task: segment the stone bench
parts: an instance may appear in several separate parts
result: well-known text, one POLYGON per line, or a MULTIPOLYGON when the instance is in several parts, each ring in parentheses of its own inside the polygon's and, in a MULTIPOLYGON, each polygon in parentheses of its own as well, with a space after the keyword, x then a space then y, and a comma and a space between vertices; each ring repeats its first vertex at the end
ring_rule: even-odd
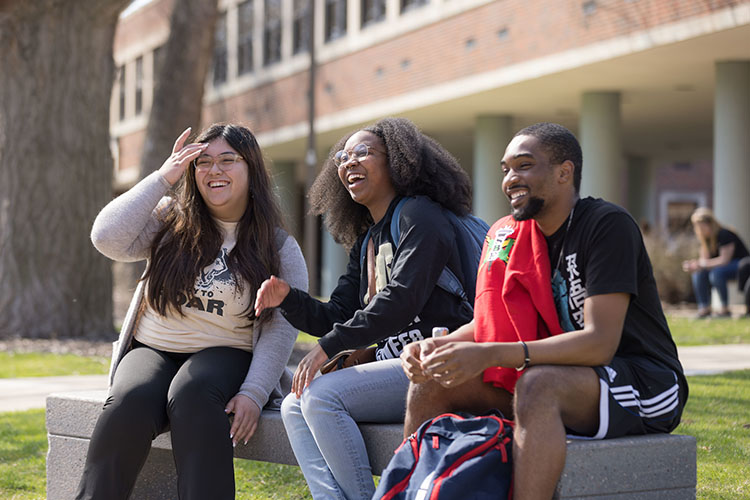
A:
MULTIPOLYGON (((694 499, 696 483, 696 445, 694 437, 678 435, 651 435, 600 441, 569 440, 565 467, 554 498, 618 499, 694 499)), ((50 395, 47 399, 46 417, 49 445, 47 460, 47 500, 60 500, 72 498, 83 468, 89 440, 106 395, 106 391, 77 391, 50 395)), ((155 500, 176 498, 176 477, 168 434, 161 434, 153 443, 151 453, 140 475, 132 496, 133 500, 155 500)), ((238 444, 234 457, 284 464, 297 465, 286 436, 279 412, 264 410, 256 432, 247 445, 238 444)), ((374 473, 380 474, 402 439, 402 426, 398 424, 360 424, 374 473)))

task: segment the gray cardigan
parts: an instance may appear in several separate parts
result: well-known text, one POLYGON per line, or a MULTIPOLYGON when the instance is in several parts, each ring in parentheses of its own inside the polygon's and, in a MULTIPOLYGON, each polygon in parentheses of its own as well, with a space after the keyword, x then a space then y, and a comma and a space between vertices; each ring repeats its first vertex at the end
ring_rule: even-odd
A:
MULTIPOLYGON (((143 260, 149 257, 152 240, 162 225, 157 214, 174 201, 165 196, 171 185, 157 171, 148 176, 127 192, 110 202, 98 215, 92 227, 91 238, 94 245, 100 252, 111 259, 125 262, 143 260)), ((252 400, 261 408, 265 407, 278 408, 282 399, 290 390, 292 374, 286 366, 297 336, 297 330, 286 321, 278 310, 274 310, 270 319, 261 326, 253 329, 253 356, 249 370, 239 392, 252 400)), ((118 340, 114 343, 109 378, 110 386, 120 361, 129 349, 144 296, 144 281, 139 281, 124 320, 118 340)), ((293 237, 287 236, 280 249, 280 266, 279 275, 293 287, 306 290, 308 286, 307 269, 300 249, 293 237)))

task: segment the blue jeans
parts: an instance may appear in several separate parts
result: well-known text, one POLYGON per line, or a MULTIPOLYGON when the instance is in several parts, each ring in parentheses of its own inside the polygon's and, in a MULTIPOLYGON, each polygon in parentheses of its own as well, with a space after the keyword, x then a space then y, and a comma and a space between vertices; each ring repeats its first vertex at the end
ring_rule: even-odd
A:
POLYGON ((291 392, 283 401, 281 411, 284 424, 295 455, 310 489, 313 499, 370 499, 375 490, 372 472, 364 442, 356 422, 391 423, 403 423, 408 380, 401 367, 400 360, 396 358, 359 365, 316 377, 300 398, 291 392))
POLYGON ((697 271, 692 274, 692 281, 694 290, 699 308, 705 309, 710 307, 711 299, 711 287, 716 288, 723 308, 728 307, 728 291, 727 282, 732 279, 736 279, 738 275, 739 259, 736 259, 723 266, 717 267, 710 270, 701 270, 697 271))

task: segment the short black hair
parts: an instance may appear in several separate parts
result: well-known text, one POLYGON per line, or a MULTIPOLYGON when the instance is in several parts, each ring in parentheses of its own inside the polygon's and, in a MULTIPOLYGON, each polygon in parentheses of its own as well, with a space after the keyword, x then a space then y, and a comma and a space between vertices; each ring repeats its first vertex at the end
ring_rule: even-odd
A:
POLYGON ((545 150, 550 156, 550 161, 554 164, 560 164, 569 159, 574 165, 574 188, 577 195, 580 190, 583 157, 580 143, 572 132, 563 126, 555 123, 541 122, 527 127, 516 133, 514 137, 521 136, 531 136, 537 138, 545 150))

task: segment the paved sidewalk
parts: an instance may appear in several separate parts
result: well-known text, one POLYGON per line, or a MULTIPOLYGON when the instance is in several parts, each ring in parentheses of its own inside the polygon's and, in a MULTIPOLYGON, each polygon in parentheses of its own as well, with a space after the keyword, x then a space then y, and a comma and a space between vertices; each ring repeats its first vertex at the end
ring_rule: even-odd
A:
POLYGON ((0 379, 0 412, 19 411, 45 407, 46 396, 52 393, 74 390, 84 390, 107 389, 108 375, 80 375, 78 376, 36 377, 8 379, 0 379))
MULTIPOLYGON (((75 390, 107 389, 107 375, 86 375, 84 376, 48 377, 5 379, 0 379, 0 412, 15 411, 21 411, 34 408, 44 408, 46 396, 51 393, 75 390)), ((694 346, 678 348, 679 355, 687 375, 705 375, 737 370, 750 369, 750 344, 734 344, 729 345, 694 346)))

